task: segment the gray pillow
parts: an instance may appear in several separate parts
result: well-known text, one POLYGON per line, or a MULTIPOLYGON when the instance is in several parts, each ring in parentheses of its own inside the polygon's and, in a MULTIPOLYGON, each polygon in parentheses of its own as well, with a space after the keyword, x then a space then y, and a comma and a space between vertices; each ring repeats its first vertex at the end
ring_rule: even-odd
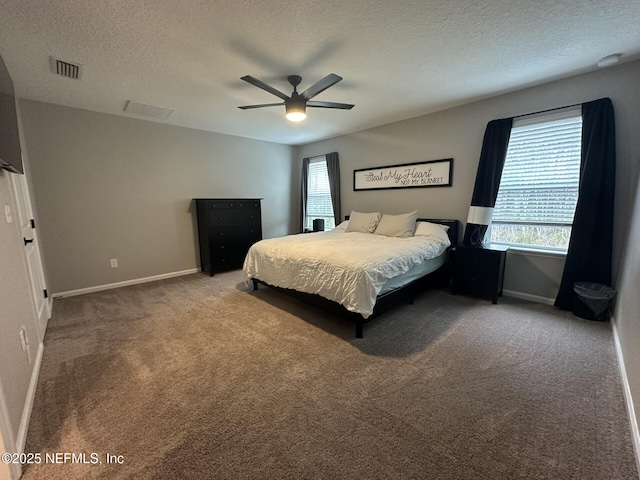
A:
POLYGON ((363 213, 352 211, 350 215, 349 222, 345 231, 347 232, 374 233, 382 215, 378 212, 368 213, 363 213))
POLYGON ((415 231, 417 216, 417 209, 412 212, 396 215, 384 214, 381 218, 379 223, 374 233, 377 235, 382 235, 392 237, 413 237, 415 231))

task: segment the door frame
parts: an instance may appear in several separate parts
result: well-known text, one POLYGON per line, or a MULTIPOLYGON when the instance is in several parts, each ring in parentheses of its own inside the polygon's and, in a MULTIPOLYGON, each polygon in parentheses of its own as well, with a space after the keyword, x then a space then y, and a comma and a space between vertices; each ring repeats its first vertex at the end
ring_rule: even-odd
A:
MULTIPOLYGON (((18 453, 16 447, 15 439, 13 436, 7 408, 2 380, 0 378, 0 453, 18 453)), ((22 474, 22 470, 20 464, 4 464, 4 462, 0 462, 0 480, 18 480, 22 474)))

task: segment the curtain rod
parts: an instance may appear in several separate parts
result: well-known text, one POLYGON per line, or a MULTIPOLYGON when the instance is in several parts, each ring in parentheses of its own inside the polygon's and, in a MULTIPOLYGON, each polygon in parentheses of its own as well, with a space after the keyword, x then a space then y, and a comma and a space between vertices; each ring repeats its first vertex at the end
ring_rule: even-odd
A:
POLYGON ((514 119, 529 116, 535 115, 543 113, 546 113, 558 110, 566 109, 580 106, 584 103, 578 103, 576 104, 568 105, 560 107, 552 108, 535 112, 519 115, 513 117, 514 119))

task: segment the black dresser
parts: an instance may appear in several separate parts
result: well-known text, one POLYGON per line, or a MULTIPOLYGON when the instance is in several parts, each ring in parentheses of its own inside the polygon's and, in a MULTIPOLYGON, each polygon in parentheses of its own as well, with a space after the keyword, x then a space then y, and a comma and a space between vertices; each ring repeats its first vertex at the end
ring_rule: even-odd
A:
POLYGON ((201 264, 202 271, 209 272, 212 277, 214 273, 242 268, 246 253, 252 244, 262 239, 261 216, 261 199, 195 199, 196 205, 199 239, 201 264))

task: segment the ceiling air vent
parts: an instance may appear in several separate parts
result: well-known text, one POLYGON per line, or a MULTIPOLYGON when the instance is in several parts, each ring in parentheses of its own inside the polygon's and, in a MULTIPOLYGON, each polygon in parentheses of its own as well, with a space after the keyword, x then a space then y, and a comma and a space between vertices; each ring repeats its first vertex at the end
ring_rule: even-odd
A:
POLYGON ((174 110, 162 107, 154 106, 140 103, 129 100, 124 110, 125 112, 132 113, 137 115, 144 116, 161 119, 166 119, 172 114, 174 110))
POLYGON ((61 76, 73 79, 79 80, 81 76, 82 72, 82 65, 72 63, 57 59, 51 57, 51 66, 53 73, 61 76))

